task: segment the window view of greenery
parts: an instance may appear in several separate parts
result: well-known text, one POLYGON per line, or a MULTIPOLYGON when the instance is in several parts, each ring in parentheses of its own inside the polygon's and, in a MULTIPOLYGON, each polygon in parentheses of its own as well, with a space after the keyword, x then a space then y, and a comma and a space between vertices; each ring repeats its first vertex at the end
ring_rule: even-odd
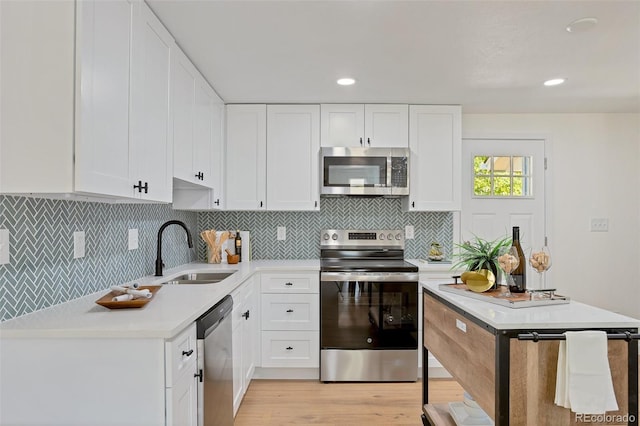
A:
POLYGON ((531 178, 530 171, 531 157, 509 156, 474 156, 474 196, 481 196, 506 197, 523 197, 531 195, 531 178))

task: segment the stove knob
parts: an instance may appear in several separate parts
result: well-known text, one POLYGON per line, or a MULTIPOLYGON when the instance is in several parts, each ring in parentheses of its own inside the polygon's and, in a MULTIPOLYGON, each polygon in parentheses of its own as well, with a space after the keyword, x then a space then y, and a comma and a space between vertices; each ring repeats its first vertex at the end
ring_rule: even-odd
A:
POLYGON ((397 240, 401 240, 402 236, 399 232, 397 235, 396 233, 395 239, 397 240))
POLYGON ((333 233, 331 237, 333 241, 334 239, 334 241, 338 239, 338 236, 335 232, 334 235, 333 233))
POLYGON ((385 239, 385 235, 381 233, 379 237, 380 240, 384 240, 385 239))
POLYGON ((390 232, 387 236, 388 241, 389 240, 393 240, 393 236, 390 232))
POLYGON ((324 233, 326 234, 323 234, 323 240, 329 240, 330 237, 328 233, 324 233))

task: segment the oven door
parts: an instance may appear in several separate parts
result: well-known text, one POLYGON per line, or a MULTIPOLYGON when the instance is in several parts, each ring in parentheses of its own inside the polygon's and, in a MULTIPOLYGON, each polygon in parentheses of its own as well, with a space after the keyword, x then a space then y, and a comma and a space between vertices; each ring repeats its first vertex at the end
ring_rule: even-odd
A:
POLYGON ((358 273, 322 272, 320 289, 321 329, 321 349, 418 349, 418 310, 417 299, 418 281, 416 273, 358 273))

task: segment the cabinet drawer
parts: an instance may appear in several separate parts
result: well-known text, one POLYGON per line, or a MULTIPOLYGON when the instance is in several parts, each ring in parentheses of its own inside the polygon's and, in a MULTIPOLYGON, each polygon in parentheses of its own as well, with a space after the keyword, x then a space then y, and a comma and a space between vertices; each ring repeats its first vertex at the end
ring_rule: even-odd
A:
POLYGON ((319 367, 319 331, 262 331, 262 367, 305 367, 310 368, 319 367))
POLYGON ((261 278, 261 289, 262 293, 318 293, 319 289, 319 272, 291 273, 262 273, 261 278))
POLYGON ((319 330, 319 298, 318 294, 263 294, 261 309, 262 330, 319 330))
POLYGON ((165 342, 165 363, 166 387, 172 387, 182 374, 195 371, 195 365, 197 357, 196 340, 196 327, 194 323, 176 337, 170 341, 165 342))

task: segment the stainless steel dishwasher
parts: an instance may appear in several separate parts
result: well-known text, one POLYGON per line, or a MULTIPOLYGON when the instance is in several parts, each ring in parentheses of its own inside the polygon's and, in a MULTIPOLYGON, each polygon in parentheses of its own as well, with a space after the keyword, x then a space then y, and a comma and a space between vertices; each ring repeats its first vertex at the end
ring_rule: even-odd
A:
POLYGON ((232 346, 232 313, 233 301, 231 296, 227 296, 196 320, 197 336, 197 354, 199 374, 198 399, 198 426, 232 426, 234 421, 233 414, 233 369, 232 346))

